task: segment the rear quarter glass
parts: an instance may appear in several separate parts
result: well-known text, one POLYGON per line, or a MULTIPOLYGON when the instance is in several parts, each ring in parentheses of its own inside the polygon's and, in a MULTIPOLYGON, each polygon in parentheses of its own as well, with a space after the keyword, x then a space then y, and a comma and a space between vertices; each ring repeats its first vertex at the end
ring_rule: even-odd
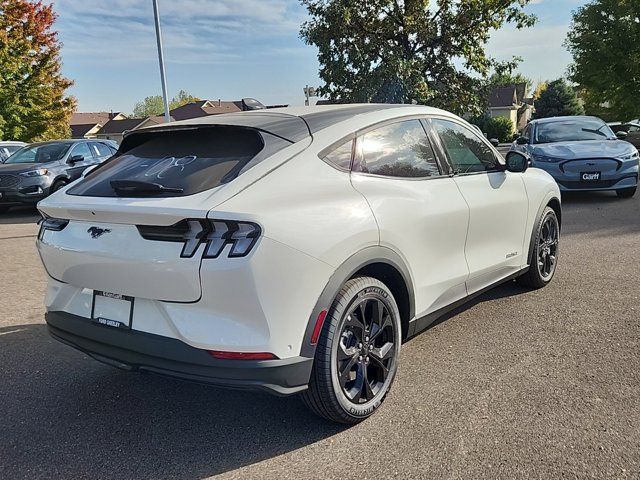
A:
POLYGON ((124 150, 97 169, 89 174, 66 193, 71 195, 101 197, 111 197, 122 196, 122 192, 116 192, 110 183, 115 180, 152 183, 159 184, 174 191, 148 193, 156 197, 165 197, 191 195, 228 183, 253 166, 269 156, 291 144, 289 141, 255 129, 224 126, 211 127, 183 130, 170 130, 137 134, 135 138, 128 142, 124 150))

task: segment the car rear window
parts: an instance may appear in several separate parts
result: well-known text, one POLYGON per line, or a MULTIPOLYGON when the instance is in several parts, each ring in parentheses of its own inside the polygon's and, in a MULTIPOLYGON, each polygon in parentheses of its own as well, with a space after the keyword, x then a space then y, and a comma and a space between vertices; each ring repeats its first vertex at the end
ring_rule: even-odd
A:
POLYGON ((221 126, 184 130, 170 130, 151 132, 140 132, 125 140, 122 151, 90 173, 66 193, 73 195, 106 197, 125 196, 149 196, 160 197, 189 195, 201 192, 229 182, 274 152, 292 143, 256 129, 221 126))

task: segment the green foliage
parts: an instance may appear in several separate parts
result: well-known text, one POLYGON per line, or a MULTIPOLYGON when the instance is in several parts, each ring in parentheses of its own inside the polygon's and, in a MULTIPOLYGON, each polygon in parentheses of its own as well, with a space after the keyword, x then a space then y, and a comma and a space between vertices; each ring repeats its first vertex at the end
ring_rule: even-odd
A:
POLYGON ((493 74, 488 78, 487 83, 489 90, 493 89, 497 87, 509 86, 524 83, 527 85, 525 95, 530 89, 532 85, 532 81, 520 73, 513 73, 510 71, 507 72, 497 72, 493 74))
POLYGON ((513 138, 515 131, 514 125, 511 119, 504 117, 496 117, 495 118, 491 118, 485 123, 485 127, 484 131, 489 139, 495 138, 498 139, 501 143, 510 142, 513 138))
MULTIPOLYGON (((161 115, 164 113, 164 105, 162 96, 158 95, 146 97, 144 100, 135 104, 133 112, 133 117, 138 118, 145 118, 150 116, 161 115)), ((199 101, 200 99, 183 90, 180 90, 177 95, 170 100, 170 110, 189 103, 199 101)))
POLYGON ((626 121, 640 116, 640 102, 638 98, 640 91, 640 2, 636 0, 593 0, 574 12, 573 23, 566 43, 575 60, 570 69, 571 80, 578 84, 582 94, 587 112, 616 120, 626 121))
POLYGON ((478 114, 483 110, 483 82, 491 71, 512 67, 514 62, 500 63, 486 54, 485 49, 491 30, 499 28, 506 23, 513 23, 519 28, 531 26, 536 18, 525 13, 522 8, 531 0, 368 0, 301 0, 312 18, 301 27, 301 36, 307 44, 318 46, 319 54, 320 76, 325 83, 319 89, 320 94, 334 100, 357 102, 421 103, 441 107, 459 113, 468 112, 478 114))
POLYGON ((541 118, 561 116, 584 115, 584 110, 574 89, 563 79, 559 79, 548 83, 547 87, 541 92, 539 97, 535 101, 535 118, 541 118))
POLYGON ((76 100, 64 93, 74 83, 63 77, 61 71, 60 50, 61 46, 56 32, 52 30, 56 17, 51 5, 23 0, 0 0, 0 138, 9 140, 32 141, 70 137, 69 120, 76 106, 76 100))

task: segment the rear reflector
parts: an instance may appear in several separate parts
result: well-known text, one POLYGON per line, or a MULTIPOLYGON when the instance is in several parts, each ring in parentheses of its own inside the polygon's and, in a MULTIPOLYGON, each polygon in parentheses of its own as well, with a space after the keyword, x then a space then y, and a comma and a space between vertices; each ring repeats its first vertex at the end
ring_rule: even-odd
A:
POLYGON ((217 359, 232 360, 269 360, 278 359, 278 357, 271 353, 265 352, 237 352, 215 351, 208 351, 208 353, 217 359))
POLYGON ((318 316, 315 324, 310 343, 313 345, 317 344, 327 313, 327 310, 322 310, 318 316))

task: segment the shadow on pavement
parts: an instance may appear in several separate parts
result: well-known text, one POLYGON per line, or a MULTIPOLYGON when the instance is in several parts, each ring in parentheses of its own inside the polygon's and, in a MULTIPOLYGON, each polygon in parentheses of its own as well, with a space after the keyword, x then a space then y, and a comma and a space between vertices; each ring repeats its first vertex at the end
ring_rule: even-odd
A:
POLYGON ((638 215, 640 204, 640 192, 632 198, 623 199, 618 197, 614 192, 566 192, 562 194, 563 214, 562 234, 594 233, 598 236, 616 235, 640 232, 640 219, 638 215))
POLYGON ((36 223, 41 218, 35 206, 28 206, 26 207, 14 207, 3 213, 0 213, 0 224, 21 224, 36 223))
POLYGON ((324 421, 312 415, 297 398, 278 398, 264 394, 217 389, 156 376, 126 373, 99 363, 50 338, 44 325, 24 325, 0 329, 0 403, 2 410, 0 421, 0 453, 2 478, 87 478, 192 479, 205 477, 231 470, 294 450, 340 432, 344 428, 324 421))
POLYGON ((513 280, 491 289, 438 318, 434 323, 430 324, 427 330, 433 328, 438 325, 479 304, 487 301, 491 301, 503 298, 511 297, 532 292, 529 288, 520 286, 515 280, 513 280))

